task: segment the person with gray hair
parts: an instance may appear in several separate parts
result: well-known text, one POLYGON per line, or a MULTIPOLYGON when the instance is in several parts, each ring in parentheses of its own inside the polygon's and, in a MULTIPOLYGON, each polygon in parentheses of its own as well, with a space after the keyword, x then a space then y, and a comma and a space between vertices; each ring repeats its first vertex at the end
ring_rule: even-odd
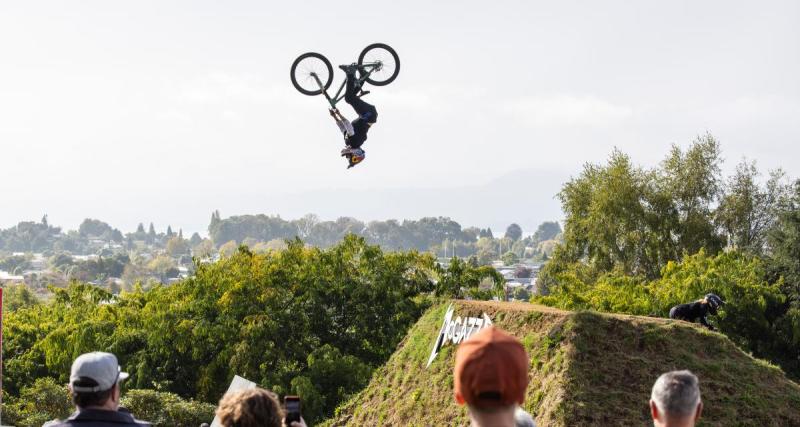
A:
POLYGON ((673 427, 694 426, 701 415, 703 405, 700 394, 698 378, 688 370, 673 371, 662 374, 655 383, 652 389, 650 404, 651 415, 655 427, 673 427))

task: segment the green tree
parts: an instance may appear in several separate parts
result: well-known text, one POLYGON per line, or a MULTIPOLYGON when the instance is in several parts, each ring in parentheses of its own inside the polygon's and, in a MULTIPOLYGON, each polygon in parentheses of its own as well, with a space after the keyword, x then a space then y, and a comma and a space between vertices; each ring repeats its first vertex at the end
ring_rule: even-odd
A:
POLYGON ((193 233, 189 240, 189 244, 193 247, 197 246, 199 244, 203 241, 202 237, 196 232, 194 233, 193 233))
POLYGON ((31 307, 40 303, 39 299, 24 284, 9 284, 2 287, 3 297, 3 310, 11 312, 21 308, 31 307))
POLYGON ((173 393, 150 390, 130 390, 122 395, 121 404, 138 418, 160 426, 195 427, 201 424, 210 422, 214 417, 216 405, 192 400, 185 400, 173 393))
POLYGON ((725 192, 716 211, 716 220, 726 235, 729 245, 735 248, 759 255, 763 253, 766 247, 767 233, 774 224, 780 207, 789 196, 792 187, 784 183, 784 173, 779 170, 772 173, 766 184, 762 187, 757 181, 760 174, 754 163, 741 162, 737 167, 735 174, 730 178, 725 192))
POLYGON ((678 146, 673 146, 668 156, 662 163, 660 176, 658 182, 661 190, 671 196, 672 205, 677 213, 678 226, 676 230, 679 250, 695 253, 704 248, 709 251, 716 252, 723 246, 722 238, 715 231, 713 220, 713 207, 721 195, 722 180, 720 166, 722 162, 720 146, 713 136, 707 134, 696 139, 684 153, 678 146))
POLYGON ((176 277, 176 265, 174 261, 170 256, 160 255, 150 261, 147 265, 148 270, 157 275, 162 283, 166 282, 168 277, 176 277))
POLYGON ((477 297, 483 299, 487 299, 493 296, 502 296, 505 280, 495 269, 489 266, 474 267, 467 262, 459 258, 453 257, 446 269, 437 265, 437 272, 438 280, 435 286, 435 295, 443 297, 460 299, 469 296, 477 297), (489 290, 481 290, 480 285, 484 283, 484 279, 487 279, 490 286, 489 290))
POLYGON ((561 233, 561 227, 557 221, 547 221, 540 224, 535 232, 532 237, 532 243, 537 244, 544 241, 555 239, 557 235, 561 233))
POLYGON ((193 246, 192 247, 192 253, 194 257, 201 258, 206 258, 211 256, 214 252, 214 246, 210 239, 204 239, 199 243, 193 246))
POLYGON ((235 252, 238 246, 234 240, 231 240, 221 246, 220 245, 219 252, 220 256, 224 257, 228 257, 232 256, 235 252))
POLYGON ((166 248, 167 253, 173 257, 178 257, 185 254, 189 253, 189 246, 187 241, 177 236, 174 236, 168 240, 166 248))
POLYGON ((522 235, 522 230, 520 226, 516 223, 512 223, 512 224, 508 226, 506 230, 505 237, 512 240, 512 241, 516 241, 520 239, 522 235))
POLYGON ((501 260, 503 261, 504 265, 508 266, 513 265, 519 262, 519 258, 516 253, 513 252, 513 251, 509 251, 502 255, 501 260))
POLYGON ((38 427, 48 421, 67 418, 74 408, 69 397, 67 387, 57 383, 52 377, 44 377, 35 379, 32 385, 22 389, 19 398, 12 399, 7 405, 5 401, 3 406, 9 406, 16 419, 10 421, 5 410, 4 412, 4 421, 13 423, 21 427, 38 427))
POLYGON ((559 195, 566 218, 562 244, 554 251, 552 260, 546 265, 542 273, 543 285, 553 286, 552 278, 560 272, 568 271, 574 263, 586 263, 589 267, 587 273, 596 278, 603 273, 618 270, 631 275, 642 275, 649 279, 657 278, 668 261, 681 259, 684 253, 692 254, 704 248, 711 253, 721 251, 723 239, 715 229, 713 207, 720 195, 720 153, 718 144, 710 134, 695 140, 685 152, 675 146, 657 169, 648 170, 634 165, 628 156, 617 150, 612 153, 606 165, 586 165, 580 176, 571 180, 564 185, 559 195))

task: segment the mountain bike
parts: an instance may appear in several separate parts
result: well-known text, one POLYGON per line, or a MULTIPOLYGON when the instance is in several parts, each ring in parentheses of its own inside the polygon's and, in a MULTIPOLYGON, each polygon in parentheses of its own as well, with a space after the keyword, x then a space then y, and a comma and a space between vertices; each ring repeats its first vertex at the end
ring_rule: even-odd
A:
MULTIPOLYGON (((303 94, 310 96, 323 94, 332 108, 336 110, 336 104, 344 98, 345 81, 343 81, 336 93, 332 97, 328 92, 333 80, 333 68, 330 61, 322 54, 314 52, 308 52, 297 57, 291 66, 290 75, 292 83, 297 90, 303 94)), ((374 43, 363 49, 358 58, 357 67, 358 85, 361 89, 358 96, 364 96, 370 92, 362 90, 365 82, 376 86, 385 86, 395 80, 399 73, 400 67, 399 57, 394 49, 384 43, 374 43)))

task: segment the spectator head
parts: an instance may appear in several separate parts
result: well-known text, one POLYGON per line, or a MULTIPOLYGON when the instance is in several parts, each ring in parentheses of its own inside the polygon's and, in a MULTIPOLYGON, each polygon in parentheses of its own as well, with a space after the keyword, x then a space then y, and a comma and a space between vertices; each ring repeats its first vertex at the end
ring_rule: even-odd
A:
POLYGON ((495 327, 491 326, 475 334, 461 344, 457 350, 454 374, 454 394, 456 402, 460 404, 467 404, 473 424, 477 426, 490 425, 514 425, 514 413, 518 404, 523 403, 528 382, 528 358, 522 345, 517 339, 495 327))
POLYGON ((128 374, 122 371, 115 356, 109 353, 101 352, 93 352, 80 355, 72 364, 69 385, 73 403, 80 408, 95 408, 111 410, 117 410, 119 406, 120 393, 119 382, 128 378, 128 374))
POLYGON ((652 390, 650 404, 651 414, 655 426, 693 426, 700 417, 703 406, 700 395, 698 378, 688 370, 669 372, 662 374, 655 383, 652 390))
POLYGON ((281 427, 283 415, 280 405, 275 394, 263 389, 255 388, 226 393, 223 397, 216 412, 221 424, 226 427, 281 427))

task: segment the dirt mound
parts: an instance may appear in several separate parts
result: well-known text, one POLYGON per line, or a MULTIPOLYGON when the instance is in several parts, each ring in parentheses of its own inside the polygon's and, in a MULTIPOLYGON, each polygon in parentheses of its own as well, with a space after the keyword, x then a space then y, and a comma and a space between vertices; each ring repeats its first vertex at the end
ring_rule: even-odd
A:
MULTIPOLYGON (((518 337, 523 342, 531 359, 530 382, 524 408, 534 415, 539 426, 646 425, 650 423, 647 403, 653 382, 663 372, 675 369, 689 369, 699 376, 705 408, 701 425, 800 425, 800 386, 788 380, 779 368, 745 354, 724 336, 685 323, 653 318, 583 312, 574 313, 523 303, 455 301, 455 316, 480 316, 485 312, 496 325, 518 337)), ((455 345, 444 346, 431 365, 425 368, 434 343, 439 333, 448 304, 441 304, 428 311, 410 331, 386 365, 376 371, 368 387, 337 410, 337 416, 325 423, 329 426, 365 425, 427 426, 436 425, 468 425, 466 410, 454 403, 452 392, 455 345)))

